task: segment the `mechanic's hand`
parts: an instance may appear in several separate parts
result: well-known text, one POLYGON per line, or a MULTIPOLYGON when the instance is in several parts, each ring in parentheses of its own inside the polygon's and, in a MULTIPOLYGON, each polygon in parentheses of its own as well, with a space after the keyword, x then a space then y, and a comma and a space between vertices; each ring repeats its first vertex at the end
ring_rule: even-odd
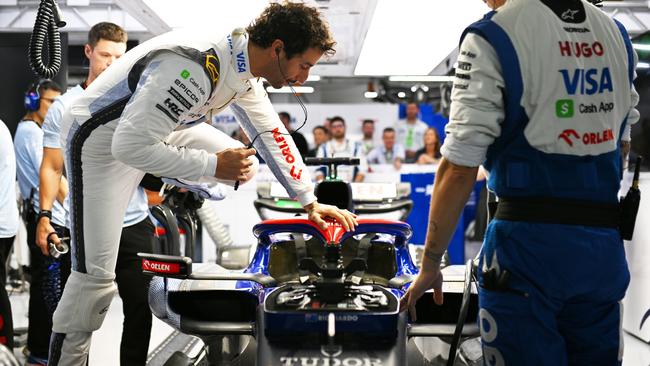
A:
POLYGON ((347 210, 342 210, 335 206, 314 202, 304 207, 308 214, 309 219, 315 223, 324 230, 326 230, 328 226, 324 219, 326 217, 330 217, 335 219, 348 231, 354 230, 358 224, 356 220, 357 215, 352 213, 347 210))
POLYGON ((403 311, 408 310, 411 317, 412 321, 416 321, 416 304, 418 299, 429 289, 433 289, 433 296, 434 302, 438 305, 443 305, 443 294, 442 290, 443 276, 441 272, 439 263, 436 265, 430 265, 426 266, 424 263, 417 277, 404 295, 400 300, 400 312, 403 311))
POLYGON ((41 217, 37 223, 36 234, 36 244, 40 249, 44 256, 49 256, 49 246, 47 241, 49 233, 55 233, 49 238, 57 245, 61 243, 61 242, 55 230, 52 226, 49 219, 46 217, 41 217))
POLYGON ((221 179, 235 181, 239 180, 243 181, 247 180, 246 176, 250 173, 251 167, 253 165, 253 161, 247 158, 256 154, 256 150, 253 148, 248 149, 243 147, 241 148, 229 148, 217 153, 217 166, 215 174, 215 177, 221 179))

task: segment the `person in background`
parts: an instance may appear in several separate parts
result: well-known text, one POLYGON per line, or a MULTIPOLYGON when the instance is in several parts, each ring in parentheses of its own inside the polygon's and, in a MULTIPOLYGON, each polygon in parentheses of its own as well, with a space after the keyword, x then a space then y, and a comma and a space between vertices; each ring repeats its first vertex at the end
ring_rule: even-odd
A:
POLYGON ((322 125, 326 130, 330 131, 330 127, 331 119, 333 118, 327 117, 326 117, 322 125))
POLYGON ((312 131, 313 135, 314 145, 315 147, 309 151, 308 157, 315 157, 320 146, 326 143, 330 140, 330 134, 328 130, 323 126, 319 125, 319 126, 314 127, 312 131))
POLYGON ((374 120, 370 119, 365 119, 362 123, 362 134, 363 136, 361 142, 364 154, 368 154, 375 146, 374 138, 375 124, 374 120))
POLYGON ((425 132, 423 140, 424 140, 424 147, 420 149, 416 152, 415 159, 417 164, 437 164, 440 160, 442 156, 440 152, 440 145, 441 147, 439 136, 437 130, 434 128, 428 128, 425 132))
POLYGON ((307 156, 309 149, 308 144, 304 136, 299 132, 294 130, 291 126, 291 115, 287 112, 281 112, 277 114, 291 136, 295 143, 298 150, 302 156, 307 156))
MULTIPOLYGON (((17 179, 24 205, 23 219, 27 230, 27 243, 30 253, 30 280, 28 315, 29 320, 28 327, 27 349, 29 350, 27 365, 46 365, 50 334, 52 323, 51 316, 54 309, 54 304, 45 300, 44 294, 48 292, 51 296, 62 290, 70 271, 70 253, 62 254, 54 264, 40 250, 36 244, 36 217, 39 212, 39 172, 43 156, 43 134, 42 127, 45 117, 53 102, 61 93, 61 87, 51 80, 44 79, 32 85, 25 95, 25 106, 27 113, 19 123, 14 138, 14 147, 16 158, 17 179), (48 269, 49 265, 57 265, 58 273, 50 276, 48 269), (49 285, 55 283, 59 278, 61 282, 59 289, 53 288, 49 285)), ((62 181, 53 204, 50 222, 53 228, 62 235, 68 236, 65 229, 67 209, 62 206, 67 190, 67 181, 62 181)))
POLYGON ((13 145, 10 132, 2 120, 0 120, 0 343, 12 351, 14 346, 13 333, 13 324, 11 306, 8 295, 6 291, 6 264, 13 245, 14 239, 18 231, 19 223, 19 217, 16 196, 16 163, 13 145))
MULTIPOLYGON (((360 142, 351 140, 346 137, 346 126, 345 121, 341 116, 336 116, 331 118, 330 126, 331 140, 321 145, 317 153, 317 157, 356 157, 360 158, 360 165, 354 167, 344 166, 338 167, 339 175, 343 180, 357 182, 362 182, 367 171, 367 162, 360 142)), ((321 171, 317 171, 317 180, 322 179, 324 175, 321 171)))
POLYGON ((423 147, 423 142, 424 134, 428 127, 426 123, 418 119, 419 111, 419 106, 415 103, 412 102, 407 104, 406 109, 406 118, 397 122, 394 127, 396 134, 396 141, 404 147, 406 154, 406 163, 413 163, 416 161, 415 156, 417 151, 423 147))
POLYGON ((401 167, 401 165, 405 157, 405 153, 404 149, 400 144, 396 144, 395 129, 388 127, 383 130, 382 137, 383 144, 374 148, 367 156, 367 160, 369 164, 392 164, 398 171, 401 167))

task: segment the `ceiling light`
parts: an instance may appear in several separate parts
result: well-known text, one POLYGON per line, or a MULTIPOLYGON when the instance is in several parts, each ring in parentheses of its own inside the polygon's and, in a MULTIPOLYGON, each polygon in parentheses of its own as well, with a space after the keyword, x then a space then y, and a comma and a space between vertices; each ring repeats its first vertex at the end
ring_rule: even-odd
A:
POLYGON ((306 78, 306 82, 317 82, 321 80, 321 76, 319 75, 309 75, 307 79, 306 78))
MULTIPOLYGON (((313 87, 305 86, 296 86, 292 88, 294 89, 296 94, 306 94, 315 92, 313 87)), ((278 89, 269 86, 265 89, 269 93, 292 93, 292 92, 291 88, 287 87, 283 87, 278 89)))
POLYGON ((644 62, 638 62, 637 64, 637 68, 640 69, 646 69, 650 68, 650 63, 644 62))
POLYGON ((377 92, 371 91, 367 91, 365 92, 364 93, 364 97, 370 99, 372 99, 377 98, 378 94, 377 92))
POLYGON ((455 78, 452 76, 428 76, 390 76, 388 81, 395 82, 452 82, 455 78))
POLYGON ((402 91, 401 91, 397 93, 397 96, 400 98, 404 98, 406 97, 406 93, 402 91))
POLYGON ((426 75, 444 60, 456 47, 463 30, 489 10, 481 2, 474 0, 435 1, 429 0, 411 0, 406 7, 402 1, 378 1, 354 73, 356 75, 374 75, 378 76, 397 75, 426 75))

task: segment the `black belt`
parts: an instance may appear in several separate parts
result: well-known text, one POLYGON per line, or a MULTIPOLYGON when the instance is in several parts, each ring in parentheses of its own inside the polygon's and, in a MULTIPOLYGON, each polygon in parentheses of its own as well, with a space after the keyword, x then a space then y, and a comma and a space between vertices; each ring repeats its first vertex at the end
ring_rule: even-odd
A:
POLYGON ((618 228, 620 223, 620 210, 618 202, 612 204, 596 202, 544 197, 499 197, 495 218, 500 220, 532 222, 554 224, 577 225, 614 228, 618 228))

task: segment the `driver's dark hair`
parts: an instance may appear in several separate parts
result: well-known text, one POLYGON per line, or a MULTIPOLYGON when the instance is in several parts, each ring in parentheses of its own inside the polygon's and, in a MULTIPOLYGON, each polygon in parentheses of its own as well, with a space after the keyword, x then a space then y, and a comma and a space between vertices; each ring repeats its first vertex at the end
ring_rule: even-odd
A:
POLYGON ((329 57, 335 53, 333 46, 337 43, 333 41, 329 27, 317 9, 300 3, 292 3, 288 2, 283 4, 275 3, 270 4, 246 29, 250 39, 253 43, 263 48, 269 47, 277 38, 284 42, 284 48, 287 58, 291 58, 296 55, 304 53, 308 48, 316 48, 329 57))

